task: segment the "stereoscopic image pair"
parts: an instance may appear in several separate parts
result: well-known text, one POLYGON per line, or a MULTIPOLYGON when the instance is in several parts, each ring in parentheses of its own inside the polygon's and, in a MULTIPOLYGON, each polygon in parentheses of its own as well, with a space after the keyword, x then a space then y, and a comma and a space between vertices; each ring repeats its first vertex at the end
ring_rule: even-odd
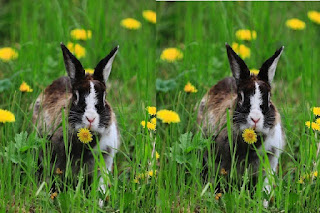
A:
POLYGON ((6 212, 318 212, 320 208, 319 156, 320 107, 319 60, 320 2, 213 2, 93 1, 25 1, 20 2, 12 1, 0 1, 0 101, 0 210, 6 212))

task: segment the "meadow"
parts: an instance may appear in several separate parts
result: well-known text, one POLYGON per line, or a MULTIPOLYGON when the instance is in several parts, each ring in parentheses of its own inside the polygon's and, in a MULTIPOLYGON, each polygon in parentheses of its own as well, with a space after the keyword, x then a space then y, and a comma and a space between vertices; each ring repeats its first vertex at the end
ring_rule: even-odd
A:
POLYGON ((157 149, 161 157, 157 186, 157 207, 160 212, 294 212, 318 212, 320 204, 320 181, 318 177, 319 161, 317 150, 319 142, 318 130, 311 129, 306 126, 305 121, 315 121, 317 114, 310 109, 319 106, 320 97, 319 70, 320 51, 318 47, 320 29, 320 25, 308 18, 308 12, 314 10, 319 12, 320 6, 319 2, 157 2, 157 47, 156 52, 157 60, 156 101, 158 110, 168 109, 178 113, 180 120, 176 118, 176 123, 157 123, 157 149), (206 92, 223 77, 232 76, 225 47, 225 41, 231 45, 235 42, 245 45, 250 51, 250 55, 244 59, 250 69, 259 69, 263 62, 271 56, 279 47, 284 46, 284 52, 279 61, 272 87, 272 100, 280 111, 287 144, 279 162, 278 173, 270 176, 274 179, 272 192, 269 196, 263 192, 263 166, 268 166, 267 162, 263 161, 256 187, 252 186, 250 182, 251 177, 246 173, 240 178, 232 171, 226 175, 222 175, 209 162, 208 171, 208 180, 203 177, 203 153, 210 148, 211 140, 203 138, 197 131, 197 105, 206 92), (240 40, 236 35, 238 29, 247 29, 256 31, 256 38, 249 41, 240 40), (294 18, 301 20, 295 29, 287 26, 287 21, 294 18), (269 208, 263 208, 262 199, 270 200, 269 208), (216 190, 218 185, 228 189, 219 194, 216 190), (165 56, 164 51, 168 48, 178 49, 165 56), (185 87, 188 81, 195 87, 185 87))
POLYGON ((0 109, 7 110, 14 114, 14 122, 0 121, 0 212, 201 212, 318 212, 320 204, 319 158, 318 151, 320 124, 315 123, 320 114, 310 109, 320 106, 319 62, 320 58, 319 40, 320 22, 313 21, 307 16, 310 10, 320 11, 320 4, 315 2, 178 2, 127 1, 88 1, 84 0, 66 1, 0 1, 0 109), (38 179, 38 153, 45 148, 49 140, 39 137, 32 121, 32 105, 39 94, 55 79, 66 74, 59 42, 67 45, 71 42, 82 46, 74 47, 85 69, 92 68, 116 46, 120 45, 107 86, 107 99, 115 111, 121 135, 121 147, 115 158, 113 172, 108 175, 109 184, 105 206, 99 208, 98 201, 102 195, 96 189, 98 184, 97 177, 89 187, 83 180, 86 176, 77 173, 79 180, 75 187, 72 183, 62 181, 62 177, 73 180, 75 175, 66 172, 58 173, 45 167, 46 178, 38 179), (225 47, 225 41, 231 45, 235 42, 246 46, 244 54, 248 54, 245 60, 250 69, 256 69, 281 46, 286 47, 279 61, 272 87, 272 99, 281 114, 287 145, 281 157, 277 174, 272 175, 274 187, 270 195, 263 192, 263 167, 269 165, 263 160, 256 187, 251 184, 251 177, 246 173, 240 177, 233 170, 228 174, 220 174, 210 163, 204 179, 203 155, 205 151, 211 152, 212 141, 204 138, 197 131, 196 117, 197 105, 205 93, 216 83, 223 78, 231 75, 225 47), (240 29, 256 30, 256 38, 245 41, 238 38, 235 33, 240 29), (160 114, 163 109, 174 110, 175 122, 167 124, 160 114), (143 10, 152 10, 157 12, 158 19, 156 24, 143 17, 143 10), (9 60, 1 59, 3 47, 12 48, 15 52, 9 60), (82 39, 76 38, 71 32, 75 29, 91 30, 82 39), (287 21, 294 18, 301 20, 292 27, 287 27, 287 21), (148 106, 157 106, 157 126, 154 121, 154 114, 148 106), (263 208, 262 199, 270 200, 269 208, 263 208), (307 128, 306 121, 315 122, 313 128, 307 128), (129 26, 122 22, 128 18, 136 19, 129 21, 129 26), (63 187, 52 189, 53 182, 63 187), (221 193, 216 190, 218 185, 225 189, 221 193), (143 121, 147 123, 147 129, 140 125, 143 121), (164 49, 175 48, 164 54, 164 49))
POLYGON ((148 212, 154 211, 156 204, 156 180, 155 176, 156 164, 155 155, 152 151, 156 138, 140 125, 141 121, 149 118, 146 107, 155 105, 155 74, 155 24, 143 17, 143 10, 155 10, 155 2, 149 1, 141 5, 140 1, 130 1, 130 8, 126 1, 36 1, 25 0, 21 1, 0 1, 0 48, 8 47, 16 51, 9 60, 0 60, 0 109, 7 110, 14 114, 15 122, 0 121, 0 212, 70 212, 123 211, 130 212, 138 210, 148 212), (94 180, 90 189, 83 181, 78 181, 76 188, 70 183, 61 181, 61 176, 72 178, 72 174, 67 173, 57 174, 47 169, 48 176, 40 181, 37 174, 38 166, 38 155, 48 142, 45 138, 39 138, 32 122, 32 111, 30 107, 41 92, 54 80, 66 74, 62 53, 60 47, 60 41, 66 45, 70 42, 81 46, 74 47, 80 51, 78 57, 85 69, 89 68, 93 69, 99 61, 107 55, 117 44, 121 47, 114 61, 112 71, 107 84, 107 99, 115 111, 121 135, 121 147, 114 161, 114 172, 108 175, 110 186, 107 190, 107 201, 103 208, 98 207, 98 199, 100 195, 97 189, 98 180, 94 180), (70 34, 73 29, 91 30, 90 34, 79 40, 70 34), (124 26, 121 22, 127 18, 133 18, 140 23, 134 22, 134 30, 124 26), (54 191, 51 187, 54 181, 62 185, 63 190, 54 191), (20 87, 23 82, 27 84, 20 87))

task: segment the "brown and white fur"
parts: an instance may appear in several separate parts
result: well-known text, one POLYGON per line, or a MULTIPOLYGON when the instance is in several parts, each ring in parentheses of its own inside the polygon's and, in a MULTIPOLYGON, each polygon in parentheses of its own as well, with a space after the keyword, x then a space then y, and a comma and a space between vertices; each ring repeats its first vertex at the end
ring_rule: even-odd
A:
MULTIPOLYGON (((80 159, 82 158, 83 163, 90 177, 92 175, 94 167, 94 157, 88 145, 80 142, 77 136, 77 131, 81 128, 88 128, 93 134, 93 141, 89 143, 93 150, 101 150, 105 163, 105 168, 100 168, 99 190, 104 194, 107 186, 102 176, 111 171, 113 163, 113 158, 120 146, 119 133, 117 125, 116 117, 109 103, 105 100, 106 92, 106 85, 112 66, 113 61, 118 51, 118 47, 114 48, 107 56, 98 63, 92 75, 86 74, 79 60, 61 43, 61 48, 63 53, 64 61, 68 76, 62 77, 56 80, 41 93, 35 102, 33 114, 33 121, 37 128, 38 132, 41 136, 47 136, 51 143, 52 151, 52 157, 51 168, 54 164, 54 172, 58 168, 65 172, 66 166, 67 156, 62 127, 62 110, 67 118, 68 122, 67 146, 71 147, 70 156, 72 160, 72 172, 76 174, 80 169, 80 159)), ((42 162, 44 156, 40 155, 39 161, 42 162)), ((98 204, 103 205, 103 201, 101 199, 98 204)))
MULTIPOLYGON (((236 54, 228 44, 226 44, 227 53, 233 76, 223 79, 213 86, 203 98, 199 106, 197 121, 201 128, 202 133, 207 137, 215 139, 215 150, 217 154, 216 165, 220 164, 220 168, 224 168, 227 171, 231 169, 232 160, 230 143, 226 126, 227 120, 227 110, 229 110, 233 125, 232 128, 233 145, 232 149, 236 148, 237 170, 241 174, 245 168, 241 168, 241 163, 247 158, 253 174, 257 173, 260 164, 258 155, 253 146, 259 151, 266 150, 271 168, 271 172, 275 172, 278 164, 278 159, 285 145, 285 138, 281 123, 280 115, 270 99, 271 95, 271 83, 274 77, 277 64, 283 50, 283 47, 276 51, 274 55, 264 62, 257 76, 249 73, 250 72, 244 61, 236 54), (243 129, 254 128, 258 135, 258 140, 254 145, 250 145, 244 142, 242 136, 243 129)), ((265 190, 269 193, 271 189, 268 178, 265 178, 265 190)), ((264 200, 264 206, 268 206, 268 202, 264 200)))

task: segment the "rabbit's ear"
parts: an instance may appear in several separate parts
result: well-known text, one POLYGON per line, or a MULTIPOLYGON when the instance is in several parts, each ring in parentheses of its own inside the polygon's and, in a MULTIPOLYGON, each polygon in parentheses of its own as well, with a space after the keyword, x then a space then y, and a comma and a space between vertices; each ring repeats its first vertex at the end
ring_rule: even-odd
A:
POLYGON ((270 84, 271 84, 272 81, 274 77, 276 68, 277 66, 278 61, 283 51, 284 47, 283 45, 282 47, 275 52, 274 55, 264 62, 261 68, 260 69, 258 76, 259 79, 264 81, 270 84))
POLYGON ((240 58, 228 44, 226 44, 227 53, 230 65, 230 66, 233 76, 236 80, 237 84, 241 81, 239 80, 244 80, 250 78, 250 72, 247 66, 244 61, 240 58))
POLYGON ((93 78, 102 82, 106 83, 109 77, 114 59, 118 51, 119 47, 120 46, 116 46, 105 58, 101 60, 95 68, 93 76, 93 78))
POLYGON ((72 83, 76 82, 75 81, 83 79, 85 76, 85 72, 80 62, 68 49, 62 42, 61 45, 60 43, 61 47, 63 53, 64 61, 68 76, 70 77, 72 83))

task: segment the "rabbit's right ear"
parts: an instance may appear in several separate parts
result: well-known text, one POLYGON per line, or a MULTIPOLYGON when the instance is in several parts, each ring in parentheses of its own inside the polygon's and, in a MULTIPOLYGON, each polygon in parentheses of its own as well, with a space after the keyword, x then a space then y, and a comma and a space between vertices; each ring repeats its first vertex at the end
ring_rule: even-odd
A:
POLYGON ((85 72, 80 62, 68 49, 62 42, 61 45, 60 43, 61 47, 63 53, 64 61, 67 73, 70 78, 72 83, 73 83, 76 81, 83 79, 85 76, 85 72))
POLYGON ((234 78, 236 79, 237 84, 241 81, 239 80, 244 80, 250 78, 250 72, 247 66, 243 60, 238 56, 230 46, 226 43, 226 48, 231 70, 234 78))
POLYGON ((277 50, 274 54, 274 55, 269 58, 269 59, 265 61, 260 69, 258 76, 258 78, 270 84, 271 84, 272 81, 275 75, 277 64, 282 53, 284 48, 284 46, 283 46, 277 50))
POLYGON ((101 60, 95 68, 94 75, 93 73, 93 78, 100 81, 104 83, 106 83, 109 77, 114 59, 118 51, 119 47, 120 46, 116 46, 105 58, 101 60))

